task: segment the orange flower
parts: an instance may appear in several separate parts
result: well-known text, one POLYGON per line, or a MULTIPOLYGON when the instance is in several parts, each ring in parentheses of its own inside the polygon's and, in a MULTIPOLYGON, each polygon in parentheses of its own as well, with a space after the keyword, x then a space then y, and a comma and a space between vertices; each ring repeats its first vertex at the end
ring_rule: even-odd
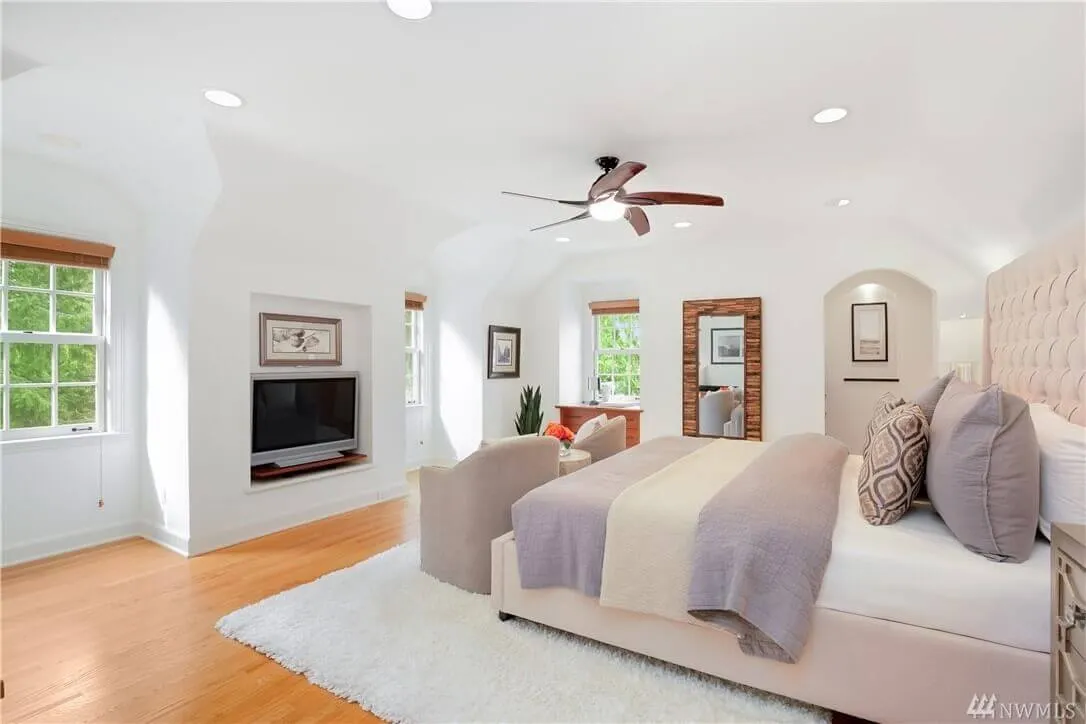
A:
POLYGON ((545 429, 544 435, 554 437, 563 442, 571 442, 575 437, 573 432, 568 427, 556 422, 550 422, 545 429))

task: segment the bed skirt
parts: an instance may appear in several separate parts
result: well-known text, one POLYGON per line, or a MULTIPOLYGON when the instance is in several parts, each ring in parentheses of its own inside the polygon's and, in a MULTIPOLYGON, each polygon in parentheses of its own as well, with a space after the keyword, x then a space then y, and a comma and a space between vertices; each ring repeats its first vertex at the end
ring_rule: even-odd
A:
POLYGON ((600 606, 598 600, 565 588, 521 589, 514 536, 510 533, 492 541, 492 609, 745 685, 877 722, 974 722, 966 712, 974 696, 995 694, 1000 702, 1041 703, 1049 700, 1049 656, 978 639, 816 607, 806 648, 797 664, 789 664, 747 656, 741 652, 733 634, 726 631, 600 606))

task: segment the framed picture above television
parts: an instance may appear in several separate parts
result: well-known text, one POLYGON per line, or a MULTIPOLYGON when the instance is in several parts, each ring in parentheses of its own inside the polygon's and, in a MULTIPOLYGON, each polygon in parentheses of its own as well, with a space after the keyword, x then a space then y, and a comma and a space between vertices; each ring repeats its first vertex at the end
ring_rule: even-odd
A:
POLYGON ((264 366, 337 366, 342 364, 341 319, 284 314, 260 313, 259 365, 264 366))
POLYGON ((851 308, 851 356, 853 362, 888 362, 888 339, 887 302, 870 302, 868 303, 852 303, 851 308))
POLYGON ((494 325, 488 326, 487 375, 489 379, 502 378, 520 378, 520 351, 521 329, 513 327, 494 325))

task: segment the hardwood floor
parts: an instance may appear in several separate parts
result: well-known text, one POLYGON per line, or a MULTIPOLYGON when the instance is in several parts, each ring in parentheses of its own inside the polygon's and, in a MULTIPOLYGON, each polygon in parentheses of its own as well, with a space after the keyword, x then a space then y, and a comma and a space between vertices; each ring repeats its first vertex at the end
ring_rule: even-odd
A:
MULTIPOLYGON (((416 494, 261 538, 189 560, 139 538, 0 571, 0 620, 3 647, 0 656, 7 697, 0 701, 0 721, 119 722, 174 721, 203 722, 377 722, 381 720, 356 705, 340 699, 245 646, 221 636, 212 626, 220 617, 240 607, 367 558, 417 535, 417 498, 416 494)), ((835 713, 834 724, 858 724, 864 721, 835 713)))
POLYGON ((152 721, 330 721, 380 721, 356 705, 335 697, 245 646, 223 637, 212 627, 222 614, 367 558, 417 534, 417 507, 411 496, 296 528, 188 560, 144 540, 131 540, 2 570, 0 581, 4 698, 0 703, 2 721, 64 721, 135 722, 152 721))

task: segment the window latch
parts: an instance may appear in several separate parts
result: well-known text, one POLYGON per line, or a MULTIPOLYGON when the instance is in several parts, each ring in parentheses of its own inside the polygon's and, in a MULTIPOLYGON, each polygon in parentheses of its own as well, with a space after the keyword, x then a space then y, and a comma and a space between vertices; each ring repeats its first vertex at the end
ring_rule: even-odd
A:
POLYGON ((93 430, 93 426, 85 426, 83 427, 72 427, 70 432, 82 432, 89 431, 93 430))

